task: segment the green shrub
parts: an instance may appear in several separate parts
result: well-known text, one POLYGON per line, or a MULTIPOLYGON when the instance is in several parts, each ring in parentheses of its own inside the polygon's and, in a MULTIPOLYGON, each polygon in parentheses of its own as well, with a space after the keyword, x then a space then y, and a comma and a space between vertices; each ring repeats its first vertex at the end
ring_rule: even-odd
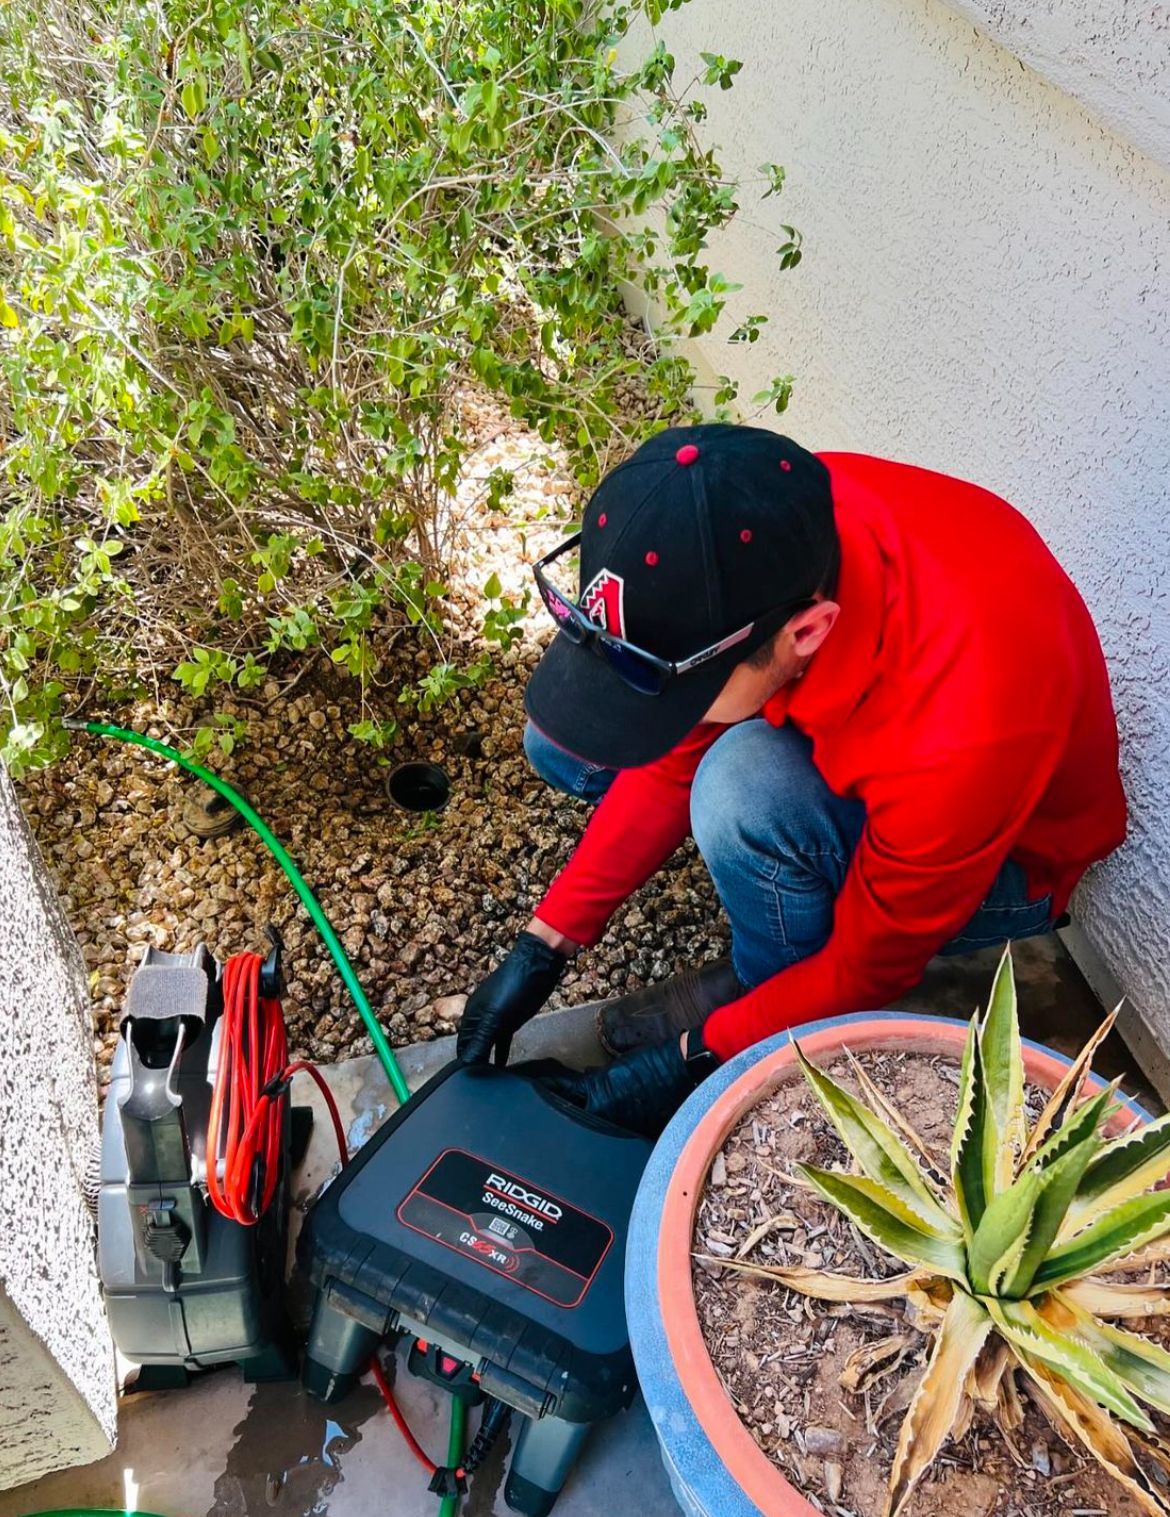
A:
MULTIPOLYGON (((18 772, 60 756, 67 739, 54 719, 64 704, 115 703, 177 682, 199 698, 262 684, 272 660, 327 656, 355 680, 354 738, 382 745, 394 734, 367 702, 387 624, 407 622, 434 642, 436 666, 404 696, 428 706, 488 667, 456 668, 440 643, 453 488, 465 455, 456 398, 470 382, 488 389, 545 440, 565 443, 582 484, 660 420, 627 421, 618 398, 634 374, 650 386, 662 418, 688 414, 692 371, 671 342, 712 328, 732 286, 704 261, 708 234, 735 214, 735 188, 692 134, 705 109, 691 88, 675 94, 672 61, 660 42, 638 69, 621 68, 615 46, 640 14, 658 20, 663 0, 588 9, 577 0, 182 0, 159 8, 90 0, 11 0, 0 13, 0 429, 0 674, 4 681, 3 758, 18 772), (632 352, 617 290, 628 279, 649 287, 665 317, 657 354, 632 352)), ((522 612, 488 581, 484 632, 506 647, 522 612)), ((728 88, 739 64, 711 53, 703 87, 728 88)), ((198 741, 229 748, 243 733, 210 717, 198 741)), ((489 503, 506 500, 510 478, 489 481, 489 503)), ((776 379, 768 395, 782 410, 789 384, 776 379)), ((754 341, 762 316, 753 316, 735 334, 754 341)), ((777 190, 783 173, 771 164, 761 171, 777 190)))

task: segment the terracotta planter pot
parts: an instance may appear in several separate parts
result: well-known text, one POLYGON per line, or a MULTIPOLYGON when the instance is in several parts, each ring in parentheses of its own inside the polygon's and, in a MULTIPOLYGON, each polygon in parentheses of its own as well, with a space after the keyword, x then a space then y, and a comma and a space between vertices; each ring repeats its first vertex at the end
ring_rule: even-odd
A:
MULTIPOLYGON (((691 1281, 691 1249, 696 1212, 713 1158, 743 1115, 767 1096, 796 1063, 789 1036, 786 1032, 736 1057, 703 1084, 676 1115, 654 1152, 636 1198, 627 1252, 626 1305, 636 1369, 678 1503, 692 1517, 820 1517, 815 1508, 790 1484, 756 1444, 722 1387, 702 1337, 691 1281)), ((801 1046, 814 1062, 826 1062, 847 1048, 857 1052, 888 1047, 959 1058, 968 1024, 950 1019, 890 1012, 854 1014, 807 1025, 798 1030, 801 1046)), ((1045 1046, 1025 1041, 1024 1054, 1028 1080, 1043 1088, 1054 1089, 1070 1062, 1045 1046)), ((1125 1108, 1113 1121, 1118 1132, 1135 1117, 1149 1122, 1149 1113, 1121 1096, 1125 1108)))

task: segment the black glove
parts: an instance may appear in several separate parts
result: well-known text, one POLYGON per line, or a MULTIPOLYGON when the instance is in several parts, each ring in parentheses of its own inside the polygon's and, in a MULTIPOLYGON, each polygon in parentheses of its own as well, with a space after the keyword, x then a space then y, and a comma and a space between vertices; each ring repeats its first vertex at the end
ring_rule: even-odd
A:
POLYGON ((688 1035, 688 1056, 684 1057, 677 1037, 622 1057, 606 1067, 547 1076, 540 1082, 561 1099, 634 1132, 655 1138, 693 1089, 720 1062, 702 1044, 698 1029, 688 1035))
POLYGON ((536 935, 526 931, 521 933, 507 957, 470 996, 465 1006, 457 1033, 457 1057, 468 1064, 488 1062, 494 1046, 497 1066, 506 1063, 513 1035, 519 1028, 539 1011, 557 984, 568 961, 568 956, 555 950, 536 935))

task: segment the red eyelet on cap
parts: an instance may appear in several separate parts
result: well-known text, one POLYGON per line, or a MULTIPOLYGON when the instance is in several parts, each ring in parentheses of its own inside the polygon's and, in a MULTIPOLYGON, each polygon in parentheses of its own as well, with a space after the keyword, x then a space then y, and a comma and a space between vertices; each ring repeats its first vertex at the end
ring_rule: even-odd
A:
POLYGON ((749 543, 752 539, 752 534, 751 530, 746 528, 740 531, 740 539, 744 544, 749 543))
POLYGON ((607 517, 606 513, 601 513, 598 518, 597 524, 599 528, 604 528, 607 523, 607 517))
POLYGON ((645 562, 647 565, 652 567, 657 565, 659 560, 658 553, 651 551, 645 555, 645 562))
POLYGON ((785 472, 790 472, 792 467, 791 462, 785 458, 780 461, 780 469, 785 472))
POLYGON ((699 458, 699 448, 694 444, 684 444, 676 451, 676 461, 679 465, 688 466, 699 458))

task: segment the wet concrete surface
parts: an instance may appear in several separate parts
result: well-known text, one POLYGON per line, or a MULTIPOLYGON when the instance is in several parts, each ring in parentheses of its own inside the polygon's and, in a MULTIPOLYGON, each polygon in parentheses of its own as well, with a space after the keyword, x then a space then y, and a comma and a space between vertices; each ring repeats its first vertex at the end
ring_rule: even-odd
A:
MULTIPOLYGON (((87 1506, 145 1511, 167 1517, 437 1517, 438 1504, 369 1381, 336 1407, 323 1407, 303 1395, 296 1383, 247 1386, 233 1367, 206 1375, 184 1390, 125 1397, 121 1405, 119 1449, 101 1462, 0 1494, 0 1517, 87 1506)), ((671 1517, 676 1512, 646 1411, 639 1401, 630 1411, 595 1430, 557 1506, 557 1517, 610 1517, 614 1510, 637 1510, 640 1517, 671 1517)), ((1019 943, 1014 950, 1024 1035, 1074 1054, 1101 1020, 1102 1009, 1055 937, 1019 943)), ((989 953, 933 962, 921 986, 899 1003, 904 1009, 966 1017, 985 999, 998 954, 989 953)), ((395 1105, 376 1060, 365 1057, 327 1069, 351 1147, 361 1146, 395 1105)), ((517 1039, 514 1059, 554 1055, 580 1068, 603 1060, 593 1032, 593 1007, 579 1007, 538 1017, 517 1039)), ((313 1106, 316 1122, 308 1154, 293 1181, 298 1220, 338 1166, 333 1134, 316 1087, 306 1080, 295 1086, 295 1100, 313 1106)), ((401 1354, 395 1362, 395 1391, 411 1426, 433 1458, 445 1455, 448 1408, 443 1393, 408 1374, 401 1354)), ((467 1517, 505 1517, 503 1487, 509 1448, 506 1434, 475 1478, 461 1510, 467 1517)), ((1156 1112, 1162 1104, 1116 1034, 1097 1061, 1100 1074, 1121 1075, 1125 1090, 1156 1112)), ((452 1057, 453 1038, 402 1050, 400 1057, 411 1088, 417 1088, 452 1057)), ((297 1316, 303 1320, 309 1302, 305 1291, 293 1292, 297 1316)))
MULTIPOLYGON (((119 1449, 105 1460, 0 1494, 1 1517, 76 1508, 133 1509, 166 1517, 437 1517, 439 1500, 427 1491, 427 1476, 407 1451, 372 1384, 365 1382, 336 1407, 323 1407, 302 1394, 297 1384, 244 1385, 234 1367, 209 1374, 185 1390, 128 1397, 121 1404, 119 1449)), ((557 1517, 611 1517, 613 1510, 637 1510, 640 1517, 672 1517, 676 1512, 645 1409, 639 1404, 593 1432, 556 1508, 557 1517)), ((448 1408, 446 1395, 407 1374, 400 1357, 394 1392, 410 1425, 430 1456, 441 1460, 446 1451, 448 1408)), ((462 1517, 507 1517, 502 1495, 511 1442, 506 1431, 459 1504, 462 1517)))

